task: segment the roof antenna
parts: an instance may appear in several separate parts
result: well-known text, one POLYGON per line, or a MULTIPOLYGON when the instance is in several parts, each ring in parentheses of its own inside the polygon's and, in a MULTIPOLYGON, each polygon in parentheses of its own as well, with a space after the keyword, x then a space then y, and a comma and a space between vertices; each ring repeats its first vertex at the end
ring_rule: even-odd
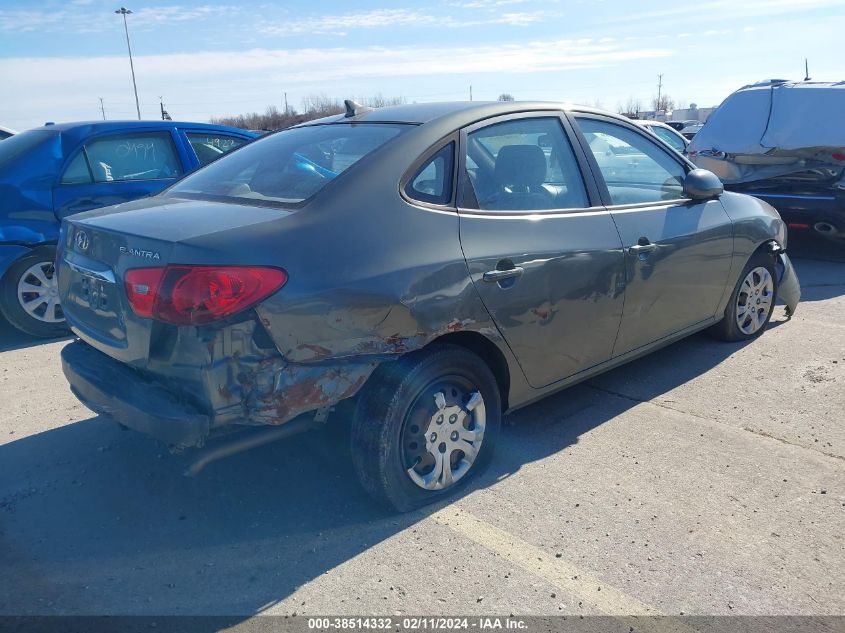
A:
POLYGON ((345 114, 345 118, 351 118, 363 113, 373 111, 373 108, 368 107, 360 104, 350 99, 344 100, 344 105, 346 110, 345 114))
POLYGON ((805 76, 804 81, 810 81, 811 79, 809 75, 808 64, 808 60, 809 59, 805 58, 805 76))

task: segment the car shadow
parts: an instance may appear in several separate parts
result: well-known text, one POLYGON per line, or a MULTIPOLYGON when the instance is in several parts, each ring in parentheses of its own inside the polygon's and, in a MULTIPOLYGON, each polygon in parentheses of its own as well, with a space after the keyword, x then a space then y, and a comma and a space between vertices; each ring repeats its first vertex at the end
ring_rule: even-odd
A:
POLYGON ((16 329, 0 314, 0 352, 17 350, 62 340, 66 340, 70 338, 70 332, 66 337, 46 338, 40 338, 31 336, 16 329))
POLYGON ((845 294, 845 240, 836 241, 806 233, 796 232, 790 234, 788 252, 796 270, 802 289, 801 300, 807 302, 828 300, 845 294))
MULTIPOLYGON (((361 490, 352 474, 350 451, 343 433, 332 427, 268 445, 213 463, 194 479, 181 475, 197 453, 171 454, 161 445, 98 416, 0 445, 0 597, 0 614, 40 615, 63 614, 194 614, 235 616, 236 621, 267 610, 302 586, 413 526, 439 507, 435 506, 399 516, 373 503, 361 490)), ((629 397, 611 397, 606 389, 585 382, 507 416, 493 464, 463 494, 482 488, 494 489, 527 464, 547 458, 578 442, 581 436, 640 402, 629 397)), ((650 372, 648 398, 664 393, 713 368, 743 345, 718 343, 699 334, 604 375, 625 381, 650 372)))

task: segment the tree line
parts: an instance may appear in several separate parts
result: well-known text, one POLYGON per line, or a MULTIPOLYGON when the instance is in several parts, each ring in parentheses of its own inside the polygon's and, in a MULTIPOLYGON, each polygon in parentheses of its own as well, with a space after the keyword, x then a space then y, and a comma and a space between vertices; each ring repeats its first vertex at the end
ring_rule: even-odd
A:
MULTIPOLYGON (((215 117, 211 118, 211 123, 251 130, 273 130, 284 129, 308 121, 324 117, 343 113, 345 109, 342 100, 321 94, 312 94, 303 98, 300 112, 294 107, 280 108, 275 105, 268 106, 264 113, 254 113, 215 117)), ((380 107, 407 104, 405 97, 386 97, 378 94, 371 97, 353 99, 357 102, 370 107, 380 107)))

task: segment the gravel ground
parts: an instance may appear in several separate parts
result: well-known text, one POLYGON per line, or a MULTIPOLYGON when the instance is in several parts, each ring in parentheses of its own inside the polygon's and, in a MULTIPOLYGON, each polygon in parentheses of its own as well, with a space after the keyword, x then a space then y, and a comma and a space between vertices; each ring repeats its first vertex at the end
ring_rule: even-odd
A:
POLYGON ((156 443, 89 412, 68 392, 57 354, 66 341, 39 342, 0 326, 0 614, 228 614, 245 618, 258 614, 589 614, 820 615, 845 614, 845 530, 845 249, 796 239, 791 248, 805 298, 789 322, 779 307, 769 332, 752 344, 723 344, 698 335, 508 416, 495 463, 458 501, 395 517, 372 504, 356 486, 344 442, 327 432, 308 434, 217 462, 193 480, 181 476, 191 454, 172 455, 156 443))

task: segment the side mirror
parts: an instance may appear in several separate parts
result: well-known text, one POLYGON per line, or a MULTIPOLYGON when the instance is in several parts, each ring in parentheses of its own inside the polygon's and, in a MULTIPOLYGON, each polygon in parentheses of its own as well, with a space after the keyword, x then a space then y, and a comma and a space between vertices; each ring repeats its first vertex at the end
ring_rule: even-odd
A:
POLYGON ((683 190, 686 196, 694 200, 708 200, 717 198, 723 193, 724 189, 723 185, 719 178, 713 173, 707 170, 698 168, 689 172, 683 182, 683 190))

